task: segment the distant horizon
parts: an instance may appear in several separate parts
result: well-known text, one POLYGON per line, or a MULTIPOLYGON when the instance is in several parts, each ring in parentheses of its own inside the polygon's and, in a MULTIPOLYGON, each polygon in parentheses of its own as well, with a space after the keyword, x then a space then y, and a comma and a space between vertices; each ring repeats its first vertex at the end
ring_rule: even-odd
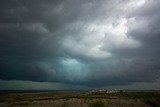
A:
MULTIPOLYGON (((56 90, 52 89, 54 90, 49 89, 51 90, 39 89, 35 90, 37 89, 31 90, 24 89, 20 90, 0 90, 0 94, 2 91, 2 93, 7 92, 11 93, 10 92, 12 93, 17 92, 21 92, 19 93, 23 92, 21 93, 25 92, 29 93, 27 92, 87 92, 85 91, 89 92, 94 90, 98 92, 100 89, 76 89, 70 90, 72 89, 60 90, 56 90)), ((105 89, 109 91, 114 90, 120 91, 131 92, 160 92, 160 90, 155 90, 157 89, 153 90, 148 89, 150 90, 146 90, 140 89, 141 90, 133 89, 105 89)))

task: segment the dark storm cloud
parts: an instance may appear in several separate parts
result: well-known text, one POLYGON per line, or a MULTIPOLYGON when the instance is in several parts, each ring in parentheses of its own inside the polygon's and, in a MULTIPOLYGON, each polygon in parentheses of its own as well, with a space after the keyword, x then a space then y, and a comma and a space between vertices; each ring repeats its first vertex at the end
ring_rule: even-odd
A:
POLYGON ((30 1, 20 0, 12 1, 14 0, 2 0, 0 3, 0 79, 7 80, 27 80, 43 82, 57 82, 69 84, 76 84, 96 87, 114 85, 124 85, 133 84, 139 82, 154 82, 160 80, 160 55, 159 57, 160 49, 160 33, 159 26, 160 19, 159 8, 160 2, 157 0, 134 0, 136 1, 127 0, 123 1, 119 0, 73 0, 34 0, 30 1))

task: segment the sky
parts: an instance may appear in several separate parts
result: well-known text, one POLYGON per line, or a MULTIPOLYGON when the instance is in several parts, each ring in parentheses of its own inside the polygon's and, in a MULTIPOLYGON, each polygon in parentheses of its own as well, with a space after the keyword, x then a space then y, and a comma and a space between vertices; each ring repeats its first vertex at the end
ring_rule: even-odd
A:
POLYGON ((52 90, 87 89, 103 88, 112 89, 142 89, 160 90, 160 11, 160 0, 28 0, 0 0, 0 90, 18 90, 37 89, 52 90))

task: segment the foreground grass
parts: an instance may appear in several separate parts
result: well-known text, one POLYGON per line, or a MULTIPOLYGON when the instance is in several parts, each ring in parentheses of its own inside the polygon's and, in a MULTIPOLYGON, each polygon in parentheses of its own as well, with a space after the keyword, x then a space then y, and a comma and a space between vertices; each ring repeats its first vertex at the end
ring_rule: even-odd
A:
POLYGON ((133 92, 113 93, 97 93, 79 92, 51 92, 47 93, 4 93, 6 94, 1 93, 0 96, 0 107, 45 107, 160 107, 160 93, 158 92, 133 92))

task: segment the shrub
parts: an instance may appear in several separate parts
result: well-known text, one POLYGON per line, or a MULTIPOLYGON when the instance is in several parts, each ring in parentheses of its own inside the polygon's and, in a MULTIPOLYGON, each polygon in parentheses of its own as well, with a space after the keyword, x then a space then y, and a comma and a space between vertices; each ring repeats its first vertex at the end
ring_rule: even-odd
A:
POLYGON ((89 107, 105 107, 105 105, 103 101, 101 100, 97 100, 94 102, 90 103, 89 107))

